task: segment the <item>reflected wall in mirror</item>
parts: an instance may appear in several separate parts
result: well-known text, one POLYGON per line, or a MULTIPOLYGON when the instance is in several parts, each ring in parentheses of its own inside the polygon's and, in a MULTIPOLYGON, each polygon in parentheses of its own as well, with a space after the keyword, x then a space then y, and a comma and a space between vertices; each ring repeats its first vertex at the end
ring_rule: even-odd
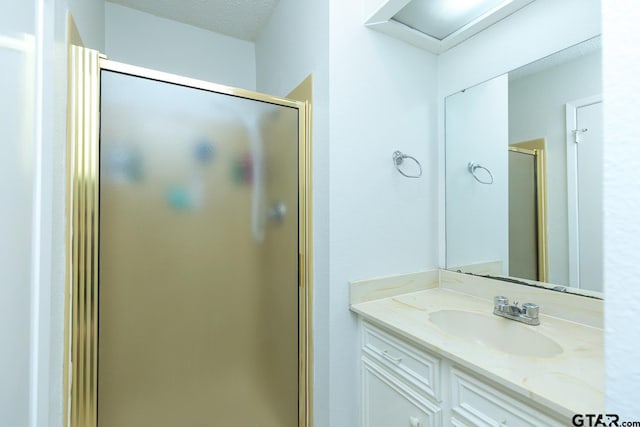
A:
POLYGON ((506 276, 531 283, 539 282, 568 287, 568 291, 596 295, 602 291, 602 98, 600 37, 596 37, 503 75, 451 95, 445 100, 446 181, 446 268, 476 274, 506 276))

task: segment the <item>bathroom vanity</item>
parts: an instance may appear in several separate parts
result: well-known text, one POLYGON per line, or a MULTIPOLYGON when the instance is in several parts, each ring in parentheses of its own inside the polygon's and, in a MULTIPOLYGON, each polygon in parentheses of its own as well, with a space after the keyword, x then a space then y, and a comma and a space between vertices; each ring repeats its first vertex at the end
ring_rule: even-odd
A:
POLYGON ((602 301, 592 298, 566 294, 445 271, 382 279, 376 288, 376 281, 352 282, 352 310, 359 315, 361 347, 360 351, 362 427, 474 425, 527 426, 553 426, 570 425, 574 414, 601 412, 604 408, 604 383, 602 301), (493 315, 493 296, 503 295, 541 305, 539 326, 531 326, 493 315))
POLYGON ((576 8, 567 2, 511 1, 502 3, 456 31, 440 31, 426 10, 437 2, 402 0, 368 2, 367 26, 437 54, 441 113, 439 178, 444 197, 440 200, 441 248, 440 263, 446 270, 351 283, 350 309, 359 315, 362 427, 419 426, 570 426, 575 414, 600 413, 604 410, 604 381, 602 223, 602 66, 599 2, 583 2, 576 8), (570 7, 572 17, 584 13, 574 28, 559 18, 555 31, 553 20, 563 15, 559 7, 570 7))

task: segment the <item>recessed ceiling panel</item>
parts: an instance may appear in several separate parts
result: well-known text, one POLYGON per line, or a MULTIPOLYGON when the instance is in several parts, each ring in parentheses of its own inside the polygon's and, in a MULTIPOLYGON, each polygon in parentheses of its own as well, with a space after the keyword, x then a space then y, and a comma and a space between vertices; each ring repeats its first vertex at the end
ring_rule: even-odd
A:
POLYGON ((392 19, 430 36, 438 40, 442 40, 478 18, 509 1, 501 0, 413 0, 392 17, 392 19))

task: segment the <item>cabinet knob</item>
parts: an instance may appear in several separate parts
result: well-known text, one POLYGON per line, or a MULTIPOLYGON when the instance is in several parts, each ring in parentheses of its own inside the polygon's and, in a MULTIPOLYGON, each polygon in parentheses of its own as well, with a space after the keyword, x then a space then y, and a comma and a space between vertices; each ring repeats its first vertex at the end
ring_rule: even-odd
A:
POLYGON ((507 420, 502 420, 500 423, 500 427, 507 427, 508 425, 508 424, 507 420))
POLYGON ((421 427, 421 423, 419 419, 415 417, 411 417, 409 418, 410 422, 410 426, 413 427, 421 427))

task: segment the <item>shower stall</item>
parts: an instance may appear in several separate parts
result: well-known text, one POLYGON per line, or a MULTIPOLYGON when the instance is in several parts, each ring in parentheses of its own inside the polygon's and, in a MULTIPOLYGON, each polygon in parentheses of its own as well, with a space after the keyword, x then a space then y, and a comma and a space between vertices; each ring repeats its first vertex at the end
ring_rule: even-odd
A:
POLYGON ((309 307, 310 265, 308 124, 307 103, 221 86, 108 61, 94 51, 73 47, 72 56, 69 167, 70 212, 68 249, 70 260, 70 425, 107 427, 232 426, 292 427, 309 425, 309 307))

